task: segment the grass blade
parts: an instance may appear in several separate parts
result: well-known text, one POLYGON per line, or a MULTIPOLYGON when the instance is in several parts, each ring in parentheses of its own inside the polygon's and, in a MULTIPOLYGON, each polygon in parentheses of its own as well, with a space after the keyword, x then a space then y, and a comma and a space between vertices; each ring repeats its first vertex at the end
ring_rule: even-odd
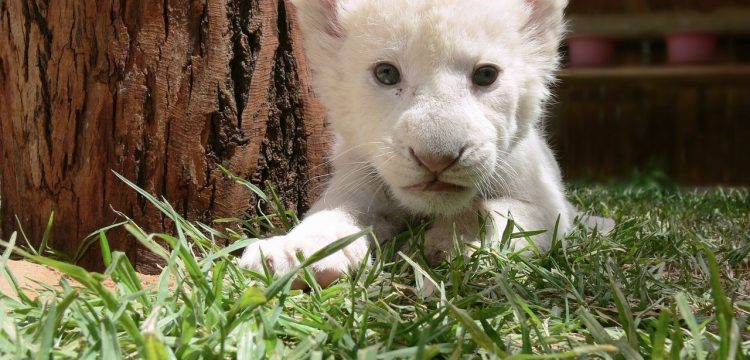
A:
POLYGON ((695 356, 697 360, 703 360, 707 357, 703 349, 703 337, 700 329, 687 300, 685 293, 679 292, 676 297, 676 303, 682 317, 687 324, 691 332, 695 349, 695 356))
POLYGON ((108 241, 105 232, 101 231, 99 233, 99 241, 103 259, 103 263, 105 267, 109 267, 112 261, 112 256, 108 241))
POLYGON ((666 339, 668 336, 668 329, 671 317, 671 313, 666 310, 662 310, 657 321, 656 322, 655 327, 654 338, 652 342, 651 360, 664 360, 666 355, 665 351, 666 339))
POLYGON ((478 345, 490 353, 502 358, 506 358, 507 354, 496 345, 490 338, 475 322, 466 312, 450 303, 446 303, 446 305, 455 319, 465 328, 472 337, 472 340, 478 345))
POLYGON ((41 242, 39 247, 38 254, 43 255, 47 252, 50 235, 53 227, 54 219, 54 210, 50 214, 47 225, 43 234, 41 242))
POLYGON ((628 301, 620 288, 615 281, 610 271, 608 271, 609 282, 621 322, 626 334, 627 339, 630 345, 634 349, 639 349, 639 340, 633 316, 628 301))
POLYGON ((56 331, 57 307, 54 302, 50 304, 48 312, 45 315, 41 330, 41 338, 39 342, 39 349, 36 355, 36 359, 49 359, 52 352, 53 343, 56 331))

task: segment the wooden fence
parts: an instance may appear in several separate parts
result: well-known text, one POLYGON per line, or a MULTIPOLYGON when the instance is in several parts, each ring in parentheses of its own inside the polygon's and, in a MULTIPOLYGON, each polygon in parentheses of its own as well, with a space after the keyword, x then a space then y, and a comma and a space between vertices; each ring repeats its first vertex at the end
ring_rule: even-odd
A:
POLYGON ((567 178, 593 177, 598 178, 631 176, 636 169, 645 169, 656 163, 661 164, 671 177, 683 184, 698 185, 750 185, 750 68, 743 66, 712 68, 681 68, 670 72, 657 69, 618 68, 586 71, 582 70, 563 72, 555 105, 551 108, 549 126, 550 138, 561 162, 567 178))
POLYGON ((598 33, 616 38, 615 62, 612 67, 585 69, 565 69, 561 71, 554 104, 550 108, 548 132, 567 179, 625 177, 658 163, 675 180, 688 185, 712 185, 716 184, 750 186, 750 21, 742 20, 750 17, 750 0, 653 1, 643 0, 605 1, 571 0, 570 7, 572 34, 598 33), (719 35, 717 64, 698 67, 672 67, 665 65, 666 56, 663 35, 672 30, 682 30, 691 26, 706 27, 719 35))

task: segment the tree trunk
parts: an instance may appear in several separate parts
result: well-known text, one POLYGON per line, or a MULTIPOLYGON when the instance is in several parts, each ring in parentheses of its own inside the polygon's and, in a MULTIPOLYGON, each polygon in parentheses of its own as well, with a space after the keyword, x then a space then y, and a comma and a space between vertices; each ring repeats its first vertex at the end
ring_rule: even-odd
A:
MULTIPOLYGON (((50 212, 56 212, 50 246, 72 255, 82 240, 93 231, 119 220, 115 210, 122 212, 150 231, 169 231, 165 218, 116 178, 111 169, 125 176, 149 192, 166 198, 187 218, 206 221, 218 217, 238 217, 253 209, 257 200, 249 191, 222 176, 219 164, 259 185, 270 179, 290 208, 304 212, 317 186, 307 182, 326 170, 322 165, 329 141, 324 133, 323 112, 309 89, 299 33, 290 4, 283 0, 165 1, 141 0, 0 0, 0 238, 6 238, 20 226, 32 242, 41 240, 50 212)), ((126 252, 141 271, 154 271, 152 258, 130 238, 115 232, 110 239, 112 247, 126 252)), ((81 262, 89 268, 101 268, 98 251, 94 248, 81 262)))

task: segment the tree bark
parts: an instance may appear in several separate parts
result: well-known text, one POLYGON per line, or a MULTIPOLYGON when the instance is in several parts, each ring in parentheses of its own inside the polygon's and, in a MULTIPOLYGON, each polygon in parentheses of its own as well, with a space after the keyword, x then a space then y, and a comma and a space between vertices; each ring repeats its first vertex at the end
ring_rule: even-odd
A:
MULTIPOLYGON (((0 238, 6 238, 20 225, 32 243, 41 240, 50 212, 56 212, 50 245, 71 255, 87 235, 120 219, 114 210, 119 210, 150 231, 170 231, 165 218, 116 178, 111 170, 115 170, 151 193, 165 197, 187 218, 206 221, 218 217, 238 217, 253 209, 257 199, 248 191, 222 175, 218 164, 258 184, 271 180, 289 207, 304 212, 317 186, 310 180, 327 171, 323 164, 329 140, 324 131, 323 112, 310 91, 299 34, 291 5, 283 0, 162 0, 0 0, 0 238)), ((113 233, 110 241, 113 248, 125 251, 141 271, 155 271, 153 259, 125 234, 113 233)), ((96 269, 102 265, 96 248, 81 263, 96 269)))

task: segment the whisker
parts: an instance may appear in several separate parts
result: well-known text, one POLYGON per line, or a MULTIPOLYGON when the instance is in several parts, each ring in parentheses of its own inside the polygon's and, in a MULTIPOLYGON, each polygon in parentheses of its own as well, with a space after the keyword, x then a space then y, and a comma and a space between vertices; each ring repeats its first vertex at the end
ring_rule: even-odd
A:
POLYGON ((333 164, 333 162, 352 151, 367 145, 379 145, 385 143, 378 141, 374 142, 370 142, 358 144, 350 147, 336 154, 324 162, 313 167, 312 170, 314 170, 322 166, 329 166, 333 164))

